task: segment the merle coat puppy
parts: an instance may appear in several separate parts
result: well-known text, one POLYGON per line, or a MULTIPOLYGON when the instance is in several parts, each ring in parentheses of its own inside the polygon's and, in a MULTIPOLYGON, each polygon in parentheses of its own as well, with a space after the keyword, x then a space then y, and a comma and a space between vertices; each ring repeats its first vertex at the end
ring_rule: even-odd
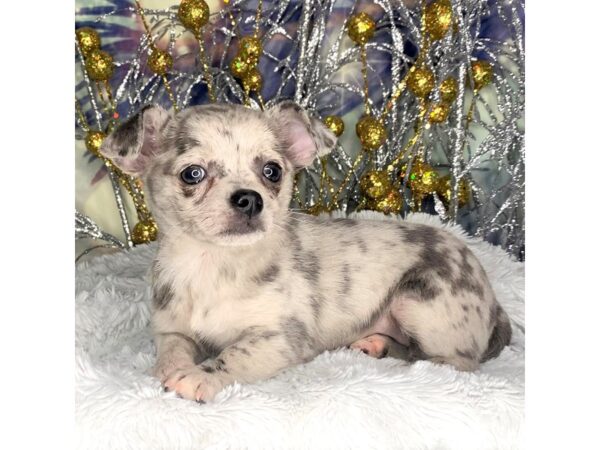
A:
POLYGON ((495 356, 510 342, 511 330, 508 318, 497 302, 486 274, 477 259, 459 239, 441 229, 398 221, 324 219, 288 211, 295 172, 332 150, 336 140, 328 128, 288 101, 263 112, 233 105, 194 106, 173 115, 156 106, 146 107, 106 138, 101 151, 128 173, 143 178, 149 204, 159 227, 158 251, 153 266, 153 325, 157 350, 155 372, 165 387, 187 399, 210 401, 223 387, 236 381, 250 383, 273 376, 285 368, 308 361, 325 350, 349 345, 377 358, 385 355, 392 342, 408 346, 411 357, 450 364, 460 370, 476 370, 481 362, 495 356))

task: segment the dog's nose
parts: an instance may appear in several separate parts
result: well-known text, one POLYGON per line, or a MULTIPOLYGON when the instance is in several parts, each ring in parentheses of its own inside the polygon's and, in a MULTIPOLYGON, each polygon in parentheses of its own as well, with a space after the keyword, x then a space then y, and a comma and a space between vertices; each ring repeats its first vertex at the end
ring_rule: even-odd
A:
POLYGON ((245 214, 250 218, 259 214, 263 208, 263 200, 259 193, 255 191, 242 189, 233 193, 230 199, 232 205, 241 212, 245 214))

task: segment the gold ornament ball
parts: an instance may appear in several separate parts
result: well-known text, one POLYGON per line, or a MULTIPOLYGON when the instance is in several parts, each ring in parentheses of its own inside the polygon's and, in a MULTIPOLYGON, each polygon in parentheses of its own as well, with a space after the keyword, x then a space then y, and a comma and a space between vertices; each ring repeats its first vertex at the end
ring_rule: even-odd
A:
POLYGON ((407 85, 414 95, 420 98, 424 98, 428 96, 434 88, 435 84, 435 79, 432 71, 426 68, 415 68, 409 75, 407 79, 407 85))
POLYGON ((239 46, 238 54, 244 59, 252 61, 253 60, 258 60, 262 52, 262 47, 261 43, 259 39, 252 36, 246 36, 240 39, 239 46))
POLYGON ((429 117, 429 123, 441 123, 445 121, 448 117, 450 110, 449 104, 444 103, 439 103, 441 104, 434 105, 431 110, 429 117))
POLYGON ((182 0, 178 9, 178 16, 184 27, 192 31, 196 32, 208 22, 210 13, 209 7, 204 0, 182 0))
POLYGON ((251 69, 243 76, 242 81, 244 88, 250 91, 260 91, 262 87, 262 76, 259 70, 256 67, 251 69))
POLYGON ((111 55, 104 51, 100 50, 94 50, 87 56, 85 66, 86 64, 87 71, 90 78, 95 81, 107 81, 112 75, 114 70, 113 59, 111 55))
POLYGON ((452 103, 456 99, 458 91, 458 84, 455 78, 449 77, 442 82, 440 86, 440 96, 442 101, 446 103, 452 103))
POLYGON ((91 130, 86 134, 85 141, 85 145, 88 151, 96 156, 100 156, 100 148, 106 136, 106 134, 100 131, 91 130))
POLYGON ((131 234, 132 240, 135 245, 139 244, 148 243, 156 240, 157 236, 158 229, 154 221, 150 220, 151 221, 142 221, 137 223, 134 227, 131 234))
POLYGON ((452 9, 450 0, 439 0, 432 3, 427 6, 424 13, 425 29, 428 32, 432 39, 437 40, 442 39, 446 34, 452 25, 452 9))
MULTIPOLYGON (((440 196, 443 202, 448 205, 450 202, 452 194, 452 187, 450 174, 438 179, 436 191, 440 196)), ((465 178, 462 178, 458 184, 458 191, 457 196, 458 202, 458 206, 461 207, 467 204, 471 195, 469 184, 465 178)))
POLYGON ((379 120, 372 116, 363 116, 358 122, 356 126, 356 132, 363 147, 368 150, 375 150, 382 146, 387 138, 387 131, 383 123, 379 120))
POLYGON ((472 63, 472 69, 474 84, 474 89, 479 90, 488 84, 492 82, 493 78, 493 70, 491 64, 488 62, 483 60, 479 60, 472 63))
POLYGON ((173 64, 173 59, 169 53, 155 48, 149 56, 147 64, 151 71, 159 75, 164 75, 172 68, 173 64))
POLYGON ((361 177, 360 182, 360 186, 361 190, 365 196, 371 199, 379 199, 385 196, 390 191, 391 185, 388 173, 382 170, 370 171, 361 177))
MULTIPOLYGON (((412 163, 411 171, 407 181, 405 181, 415 197, 421 197, 425 195, 433 193, 437 189, 438 185, 437 186, 438 174, 430 165, 423 161, 421 157, 419 157, 412 163)), ((405 178, 407 166, 403 166, 402 170, 401 177, 405 178)))
POLYGON ((337 138, 343 134, 345 127, 343 120, 339 116, 331 115, 324 118, 324 123, 334 134, 337 138))
POLYGON ((398 214, 401 212, 403 205, 403 200, 402 196, 399 192, 395 190, 390 190, 386 195, 370 204, 370 208, 382 213, 387 214, 398 214))
POLYGON ((245 59, 239 55, 231 61, 230 66, 230 70, 233 75, 237 78, 243 78, 249 71, 253 67, 251 63, 250 63, 245 59))
POLYGON ((87 57, 92 51, 99 50, 101 45, 101 40, 98 34, 94 29, 87 27, 83 27, 76 30, 76 35, 79 46, 83 55, 87 57))
POLYGON ((376 24, 373 18, 364 12, 362 12, 352 16, 348 22, 348 32, 349 36, 355 43, 360 45, 365 43, 372 38, 375 32, 376 24))

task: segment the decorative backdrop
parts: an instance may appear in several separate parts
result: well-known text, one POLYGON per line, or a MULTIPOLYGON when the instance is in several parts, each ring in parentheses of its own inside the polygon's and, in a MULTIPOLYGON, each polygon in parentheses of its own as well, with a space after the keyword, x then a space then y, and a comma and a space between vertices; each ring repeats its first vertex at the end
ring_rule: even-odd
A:
POLYGON ((339 209, 349 212, 368 208, 395 215, 418 210, 440 215, 443 220, 460 223, 468 232, 498 244, 520 259, 524 258, 524 6, 523 0, 411 0, 339 1, 203 0, 77 0, 75 45, 76 55, 76 232, 78 254, 101 248, 126 248, 155 239, 157 228, 144 201, 142 182, 125 175, 97 152, 103 138, 120 122, 150 102, 177 110, 211 101, 242 103, 253 108, 266 108, 284 99, 292 99, 322 119, 340 138, 337 150, 298 175, 292 207, 314 214, 339 209))

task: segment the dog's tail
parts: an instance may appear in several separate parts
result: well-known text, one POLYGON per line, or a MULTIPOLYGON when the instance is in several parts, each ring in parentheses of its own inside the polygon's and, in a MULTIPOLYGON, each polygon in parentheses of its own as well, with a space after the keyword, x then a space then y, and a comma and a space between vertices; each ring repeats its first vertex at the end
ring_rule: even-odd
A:
POLYGON ((509 344, 512 336, 512 330, 509 317, 498 303, 496 306, 495 314, 491 313, 496 316, 496 323, 494 327, 488 343, 488 347, 481 359, 481 363, 491 359, 497 357, 505 346, 509 344))

